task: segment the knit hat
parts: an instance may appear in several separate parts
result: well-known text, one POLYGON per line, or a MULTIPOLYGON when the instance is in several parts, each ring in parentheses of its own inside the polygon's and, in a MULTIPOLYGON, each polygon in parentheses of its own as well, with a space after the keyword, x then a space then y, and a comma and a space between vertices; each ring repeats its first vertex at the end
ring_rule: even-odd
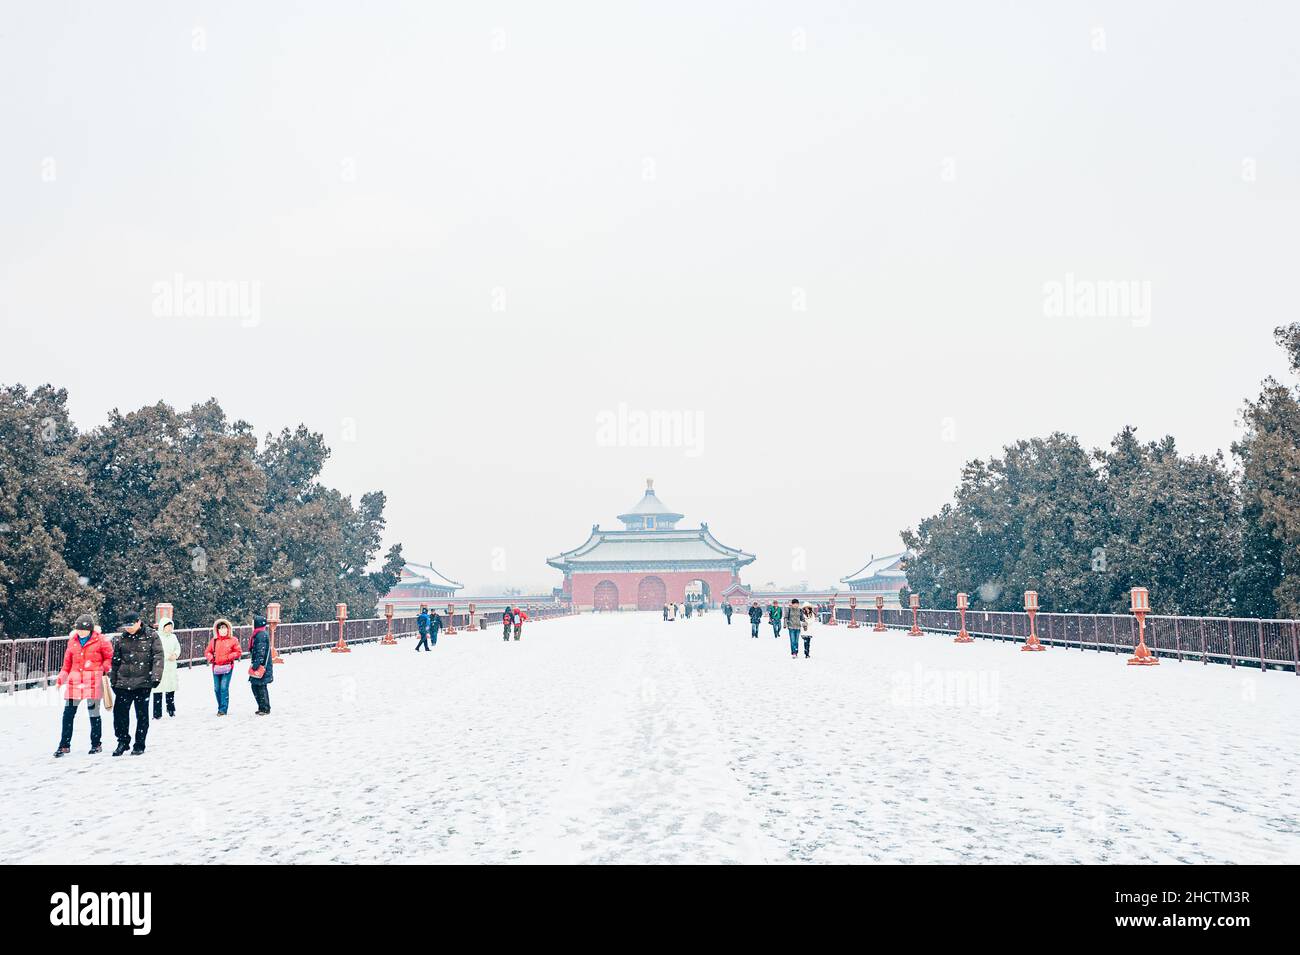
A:
POLYGON ((262 628, 267 626, 267 622, 264 616, 255 614, 253 617, 253 624, 254 628, 262 628))
POLYGON ((93 631, 95 628, 95 622, 93 616, 86 614, 82 614, 76 618, 74 625, 74 629, 79 630, 89 630, 93 631))

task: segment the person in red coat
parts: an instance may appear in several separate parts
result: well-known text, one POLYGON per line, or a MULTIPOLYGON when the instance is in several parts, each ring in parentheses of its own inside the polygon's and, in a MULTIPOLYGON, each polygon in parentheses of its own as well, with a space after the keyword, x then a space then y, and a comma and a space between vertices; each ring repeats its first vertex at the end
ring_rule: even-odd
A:
POLYGON ((82 699, 86 701, 90 722, 91 747, 88 753, 95 754, 102 751, 102 719, 99 712, 104 677, 110 672, 113 652, 112 644, 103 636, 90 615, 82 615, 76 620, 65 651, 63 663, 57 678, 57 685, 63 688, 63 697, 66 701, 62 717, 62 732, 60 742, 54 756, 61 757, 69 753, 76 712, 82 699))
POLYGON ((513 625, 513 632, 514 640, 519 641, 523 624, 529 617, 522 608, 516 606, 511 613, 511 618, 513 625))
POLYGON ((242 650, 238 639, 234 636, 232 623, 225 618, 219 618, 214 622, 213 635, 205 649, 205 657, 211 667, 218 709, 217 716, 226 716, 229 704, 229 692, 234 662, 242 656, 242 650))

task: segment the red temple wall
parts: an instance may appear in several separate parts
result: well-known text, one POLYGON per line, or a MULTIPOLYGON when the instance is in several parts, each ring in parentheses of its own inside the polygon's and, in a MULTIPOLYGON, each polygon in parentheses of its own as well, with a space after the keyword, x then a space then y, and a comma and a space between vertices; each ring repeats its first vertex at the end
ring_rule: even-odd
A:
POLYGON ((664 582, 667 602, 684 602, 686 586, 696 580, 703 580, 708 584, 711 602, 719 603, 723 591, 738 579, 729 571, 686 571, 679 572, 573 573, 566 583, 566 589, 570 590, 572 603, 577 608, 592 608, 595 603, 595 588, 604 581, 610 581, 617 587, 619 609, 636 609, 641 579, 655 576, 664 582))

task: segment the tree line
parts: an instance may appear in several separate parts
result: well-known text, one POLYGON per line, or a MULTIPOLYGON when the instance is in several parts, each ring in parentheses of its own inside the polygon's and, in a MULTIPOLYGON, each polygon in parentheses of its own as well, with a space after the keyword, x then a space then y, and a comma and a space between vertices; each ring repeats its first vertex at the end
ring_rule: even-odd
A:
MULTIPOLYGON (((1300 388, 1269 377, 1257 399, 1247 401, 1242 413, 1243 434, 1231 447, 1232 465, 1221 451, 1209 456, 1180 454, 1171 436, 1143 443, 1130 426, 1120 431, 1106 449, 1086 450, 1075 436, 1059 432, 1006 445, 1000 457, 966 463, 952 502, 901 535, 910 553, 906 564, 909 591, 920 595, 923 606, 954 606, 956 592, 968 592, 972 607, 988 610, 1022 610, 1024 590, 1039 590, 1044 610, 1064 612, 1126 612, 1130 587, 1147 586, 1155 613, 1260 617, 1300 617, 1300 388)), ((1288 355, 1291 373, 1300 375, 1300 322, 1276 329, 1275 338, 1288 355)))
POLYGON ((274 600, 281 602, 284 621, 332 619, 338 601, 369 616, 377 600, 395 584, 403 562, 400 544, 390 548, 379 571, 367 570, 382 547, 384 493, 364 493, 358 502, 321 483, 318 477, 330 453, 321 435, 302 426, 267 435, 260 445, 249 423, 229 420, 215 399, 179 412, 163 402, 124 414, 114 409, 106 423, 82 434, 68 417, 66 388, 12 386, 0 388, 0 638, 65 634, 78 613, 95 613, 110 628, 118 616, 134 610, 147 616, 156 602, 172 602, 178 627, 206 625, 217 616, 247 616, 274 600))

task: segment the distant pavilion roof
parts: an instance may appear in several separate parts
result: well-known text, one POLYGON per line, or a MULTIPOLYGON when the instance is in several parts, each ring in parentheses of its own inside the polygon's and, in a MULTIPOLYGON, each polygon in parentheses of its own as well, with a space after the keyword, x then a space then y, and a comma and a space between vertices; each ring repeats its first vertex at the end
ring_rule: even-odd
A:
POLYGON ((458 590, 463 588, 462 584, 447 577, 430 565, 408 561, 403 566, 399 579, 399 586, 404 585, 418 586, 423 585, 447 589, 458 590))
POLYGON ((899 566, 909 554, 905 551, 879 557, 872 557, 867 564, 855 573, 840 578, 840 582, 845 583, 879 577, 893 577, 906 578, 906 571, 899 566))
POLYGON ((641 500, 628 512, 618 515, 618 519, 628 525, 642 526, 645 516, 651 516, 656 518, 656 524, 661 527, 666 526, 670 527, 683 518, 682 514, 669 510, 657 497, 653 488, 653 479, 647 479, 645 492, 641 500))

